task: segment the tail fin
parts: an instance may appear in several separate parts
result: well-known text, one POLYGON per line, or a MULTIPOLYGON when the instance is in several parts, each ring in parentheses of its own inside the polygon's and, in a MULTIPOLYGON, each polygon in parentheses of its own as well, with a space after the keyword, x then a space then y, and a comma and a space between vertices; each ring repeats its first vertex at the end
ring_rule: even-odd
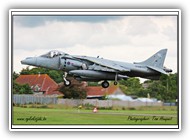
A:
POLYGON ((168 49, 163 49, 159 51, 152 56, 146 60, 142 62, 138 63, 139 64, 147 65, 148 66, 152 67, 161 68, 162 70, 164 62, 166 56, 167 50, 168 49))

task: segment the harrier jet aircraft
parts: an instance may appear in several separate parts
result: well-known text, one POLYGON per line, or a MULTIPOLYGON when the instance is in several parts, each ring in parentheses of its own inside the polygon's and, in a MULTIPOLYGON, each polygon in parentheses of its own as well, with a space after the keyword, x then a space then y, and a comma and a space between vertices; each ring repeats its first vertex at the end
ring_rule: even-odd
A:
POLYGON ((159 51, 152 56, 146 60, 141 62, 136 63, 138 62, 131 63, 115 61, 110 60, 97 57, 70 55, 66 53, 58 51, 51 51, 46 54, 42 55, 38 57, 28 57, 24 60, 21 61, 22 64, 30 65, 34 66, 47 68, 49 69, 60 70, 64 71, 63 79, 64 81, 64 85, 66 86, 70 86, 71 82, 71 81, 67 79, 67 75, 72 75, 75 79, 83 81, 103 81, 102 83, 102 87, 105 88, 109 87, 109 83, 108 80, 112 80, 114 81, 114 85, 117 85, 118 81, 119 80, 123 79, 127 79, 130 77, 139 77, 149 79, 159 79, 160 75, 162 74, 166 74, 173 71, 170 69, 168 69, 164 67, 163 66, 167 51, 167 49, 164 49, 159 51))

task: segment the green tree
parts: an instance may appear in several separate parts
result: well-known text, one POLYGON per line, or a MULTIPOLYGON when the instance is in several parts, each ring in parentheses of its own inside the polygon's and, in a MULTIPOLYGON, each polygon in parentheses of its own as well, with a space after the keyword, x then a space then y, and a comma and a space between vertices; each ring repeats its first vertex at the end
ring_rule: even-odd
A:
POLYGON ((31 74, 30 71, 29 66, 27 67, 22 69, 20 73, 20 75, 26 75, 31 74))
POLYGON ((13 94, 33 94, 33 92, 29 85, 27 84, 25 84, 21 85, 17 83, 14 81, 13 82, 13 94))
POLYGON ((50 70, 50 72, 49 70, 47 74, 57 83, 61 83, 63 80, 63 72, 61 71, 54 70, 50 70))
POLYGON ((120 87, 125 94, 132 95, 137 95, 141 89, 142 87, 141 83, 140 85, 140 80, 137 78, 130 78, 127 80, 121 80, 120 83, 120 87))
POLYGON ((178 76, 176 72, 175 74, 163 75, 162 74, 159 80, 148 80, 144 82, 144 83, 148 84, 148 88, 143 88, 141 84, 140 85, 140 80, 137 78, 131 78, 127 80, 121 80, 120 83, 120 87, 124 93, 125 93, 129 95, 135 95, 139 97, 147 97, 148 93, 149 94, 151 98, 156 98, 163 101, 171 101, 176 99, 178 94, 178 76))
MULTIPOLYGON (((138 91, 136 95, 139 97, 147 97, 149 93, 149 96, 150 94, 150 90, 145 88, 141 87, 138 91)), ((150 96, 150 97, 151 97, 152 96, 150 96)))
POLYGON ((19 76, 19 74, 14 71, 12 77, 13 75, 13 80, 17 79, 19 76))
POLYGON ((149 85, 148 90, 151 97, 152 98, 156 98, 160 100, 163 100, 161 99, 166 98, 166 96, 163 96, 163 93, 166 93, 166 87, 161 84, 160 81, 154 81, 149 85))
POLYGON ((161 75, 160 79, 156 81, 157 80, 152 80, 147 83, 149 83, 148 90, 151 96, 164 101, 168 101, 175 100, 177 98, 177 94, 178 84, 177 74, 171 74, 169 75, 161 75))

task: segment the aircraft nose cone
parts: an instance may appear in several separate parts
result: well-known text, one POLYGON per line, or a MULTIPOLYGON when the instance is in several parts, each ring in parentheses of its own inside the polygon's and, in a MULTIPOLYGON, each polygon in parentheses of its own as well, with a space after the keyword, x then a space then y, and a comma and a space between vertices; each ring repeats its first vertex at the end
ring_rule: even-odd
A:
POLYGON ((26 60, 23 60, 22 59, 21 64, 26 64, 26 60))
POLYGON ((21 60, 21 64, 34 65, 36 64, 36 59, 33 57, 29 57, 23 60, 21 60))
POLYGON ((26 64, 27 63, 26 60, 22 60, 21 63, 22 64, 26 64))

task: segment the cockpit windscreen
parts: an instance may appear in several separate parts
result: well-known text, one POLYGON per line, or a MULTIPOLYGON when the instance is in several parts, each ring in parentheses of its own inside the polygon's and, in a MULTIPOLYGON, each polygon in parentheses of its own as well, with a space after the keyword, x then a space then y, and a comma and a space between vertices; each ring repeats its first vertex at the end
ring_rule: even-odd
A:
POLYGON ((54 51, 51 51, 43 55, 40 56, 43 57, 52 58, 62 55, 69 55, 65 53, 60 51, 52 50, 54 51))

